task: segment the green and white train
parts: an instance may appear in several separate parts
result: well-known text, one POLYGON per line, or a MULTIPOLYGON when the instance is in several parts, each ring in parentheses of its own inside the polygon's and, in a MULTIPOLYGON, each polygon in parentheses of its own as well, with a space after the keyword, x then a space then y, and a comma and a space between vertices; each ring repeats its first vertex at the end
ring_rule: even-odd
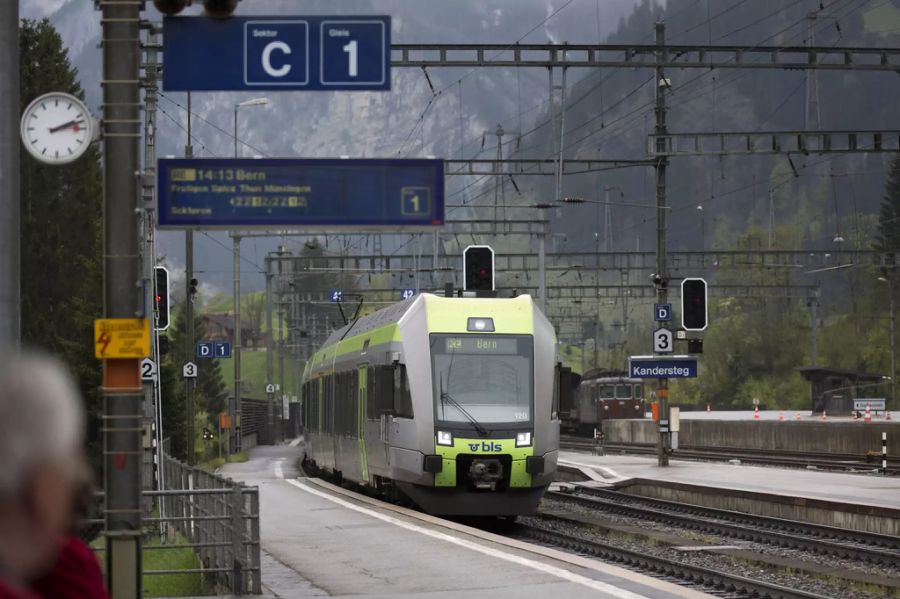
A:
POLYGON ((335 332, 307 363, 303 379, 306 467, 375 489, 389 497, 409 499, 428 513, 447 515, 510 516, 532 513, 555 475, 559 446, 557 345, 553 327, 528 295, 508 299, 440 296, 421 294, 356 320, 335 332))

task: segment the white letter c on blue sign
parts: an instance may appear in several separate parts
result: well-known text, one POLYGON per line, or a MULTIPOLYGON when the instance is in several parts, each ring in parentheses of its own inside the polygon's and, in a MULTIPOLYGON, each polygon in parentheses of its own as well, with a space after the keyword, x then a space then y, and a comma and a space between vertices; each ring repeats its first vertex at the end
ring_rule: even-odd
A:
POLYGON ((290 64, 285 64, 278 68, 273 67, 271 60, 271 56, 274 51, 278 50, 287 55, 291 55, 291 48, 285 42, 279 41, 275 41, 266 45, 262 54, 262 64, 263 68, 268 75, 272 77, 283 77, 287 75, 292 68, 290 64))

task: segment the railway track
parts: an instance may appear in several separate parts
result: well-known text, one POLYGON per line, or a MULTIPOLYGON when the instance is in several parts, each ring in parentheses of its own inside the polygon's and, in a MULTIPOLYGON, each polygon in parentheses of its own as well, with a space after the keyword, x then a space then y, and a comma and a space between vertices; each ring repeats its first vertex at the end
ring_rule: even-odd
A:
MULTIPOLYGON (((857 455, 835 454, 803 454, 772 450, 740 450, 732 448, 718 448, 714 447, 702 448, 687 447, 676 450, 672 453, 673 458, 702 461, 729 461, 738 460, 743 463, 750 464, 802 468, 814 467, 825 470, 850 471, 867 471, 880 470, 881 460, 880 455, 872 457, 871 461, 857 455)), ((657 454, 657 446, 649 444, 607 444, 603 446, 606 453, 613 452, 652 455, 657 454)), ((591 439, 581 437, 563 436, 561 440, 561 448, 578 451, 592 451, 595 445, 591 439)), ((887 471, 889 475, 900 475, 900 462, 889 459, 887 471)))
POLYGON ((577 553, 594 557, 682 585, 719 596, 731 598, 746 597, 767 597, 771 599, 822 599, 820 595, 703 567, 636 552, 604 543, 533 526, 523 524, 518 527, 516 534, 526 539, 577 553))
POLYGON ((715 535, 829 556, 850 559, 900 569, 900 539, 895 537, 776 518, 755 515, 628 495, 608 490, 583 488, 576 493, 548 492, 548 497, 564 502, 572 502, 602 512, 627 516, 715 535))

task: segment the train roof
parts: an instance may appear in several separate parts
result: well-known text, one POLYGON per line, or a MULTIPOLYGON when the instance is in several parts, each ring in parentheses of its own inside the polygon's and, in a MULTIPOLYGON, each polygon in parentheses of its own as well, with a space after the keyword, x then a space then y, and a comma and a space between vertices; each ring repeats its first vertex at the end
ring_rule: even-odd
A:
MULTIPOLYGON (((514 298, 449 298, 427 293, 421 293, 362 317, 334 331, 321 346, 320 350, 329 347, 334 344, 392 324, 397 324, 410 309, 418 302, 445 307, 457 307, 461 310, 471 309, 474 302, 507 302, 520 306, 531 314, 534 309, 534 302, 530 295, 521 295, 514 298)), ((539 310, 535 311, 540 314, 539 310)))

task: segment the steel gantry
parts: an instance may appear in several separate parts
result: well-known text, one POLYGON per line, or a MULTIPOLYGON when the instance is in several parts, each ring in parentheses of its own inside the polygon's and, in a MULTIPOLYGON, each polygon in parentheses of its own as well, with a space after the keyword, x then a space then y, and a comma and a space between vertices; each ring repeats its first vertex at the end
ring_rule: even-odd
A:
MULTIPOLYGON (((669 252, 670 267, 673 271, 688 270, 695 272, 699 270, 750 268, 813 269, 857 266, 896 268, 900 263, 900 254, 870 250, 848 251, 813 250, 730 250, 726 251, 681 251, 669 252)), ((454 255, 439 255, 436 261, 434 255, 397 254, 393 255, 323 256, 308 257, 288 256, 273 259, 291 261, 297 270, 354 274, 383 274, 417 272, 461 272, 462 257, 454 255)), ((567 271, 650 271, 656 268, 654 252, 548 252, 546 269, 563 273, 567 271)), ((496 252, 495 257, 495 268, 497 272, 535 271, 538 267, 538 256, 528 252, 496 252)))
POLYGON ((758 154, 801 154, 874 153, 886 152, 895 153, 900 151, 900 130, 861 131, 830 130, 826 131, 730 132, 671 133, 664 135, 649 135, 647 145, 648 155, 652 157, 673 156, 735 155, 758 154))
POLYGON ((557 68, 584 67, 621 68, 650 67, 711 69, 716 68, 760 68, 877 71, 900 71, 900 48, 774 46, 636 44, 392 44, 392 67, 534 67, 557 68), (666 58, 658 59, 661 51, 666 58))

